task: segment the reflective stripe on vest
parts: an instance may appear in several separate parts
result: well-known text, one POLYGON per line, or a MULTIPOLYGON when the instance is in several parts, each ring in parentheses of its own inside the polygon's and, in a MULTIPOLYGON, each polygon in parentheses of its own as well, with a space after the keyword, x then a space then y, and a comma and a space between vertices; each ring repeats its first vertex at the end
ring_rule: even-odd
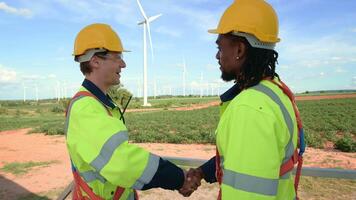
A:
POLYGON ((97 172, 95 171, 89 170, 91 171, 87 171, 80 173, 80 176, 84 179, 86 183, 89 183, 93 181, 98 180, 104 184, 106 183, 106 179, 97 172))
POLYGON ((65 135, 67 135, 69 124, 70 115, 69 114, 71 111, 71 109, 74 103, 78 100, 86 96, 79 96, 71 100, 66 112, 66 116, 65 129, 65 135))
POLYGON ((128 200, 135 200, 135 192, 131 192, 128 198, 128 200))
POLYGON ((132 187, 132 188, 140 190, 142 189, 144 185, 150 182, 155 174, 158 168, 159 162, 160 157, 157 156, 153 154, 150 154, 148 162, 140 178, 136 181, 132 187))
POLYGON ((285 148, 285 156, 282 162, 282 163, 286 163, 293 155, 295 150, 294 151, 293 139, 294 127, 292 119, 285 106, 277 95, 273 90, 262 84, 259 84, 250 88, 261 92, 265 94, 269 97, 279 106, 284 118, 284 120, 288 128, 289 134, 290 134, 290 138, 286 147, 285 148))
POLYGON ((267 195, 274 196, 277 194, 279 179, 270 179, 253 176, 236 172, 227 169, 223 169, 223 183, 232 187, 236 189, 259 194, 263 195, 267 195))
MULTIPOLYGON (((73 194, 73 198, 76 200, 88 199, 82 195, 82 188, 86 194, 89 195, 90 199, 97 200, 101 200, 102 198, 96 195, 92 190, 87 183, 97 180, 105 184, 106 180, 104 177, 99 174, 100 170, 108 163, 112 155, 116 148, 120 146, 123 142, 128 141, 128 135, 127 131, 121 131, 111 136, 107 141, 106 141, 99 154, 100 155, 91 162, 96 166, 101 169, 97 171, 89 171, 83 172, 79 174, 72 162, 72 168, 75 181, 74 189, 73 194)), ((69 105, 66 111, 65 135, 67 135, 69 124, 70 112, 73 105, 76 101, 84 97, 89 96, 94 98, 100 102, 98 98, 91 93, 87 91, 80 91, 74 96, 69 105)), ((117 185, 113 200, 119 200, 126 189, 117 185)), ((138 197, 134 190, 130 195, 128 199, 132 200, 138 199, 138 197)), ((113 116, 111 113, 106 106, 101 103, 106 110, 109 116, 113 116)))
POLYGON ((105 143, 101 149, 99 154, 90 164, 92 167, 96 169, 96 171, 100 172, 110 160, 114 152, 120 145, 126 141, 128 141, 128 132, 126 131, 121 131, 111 136, 105 143))

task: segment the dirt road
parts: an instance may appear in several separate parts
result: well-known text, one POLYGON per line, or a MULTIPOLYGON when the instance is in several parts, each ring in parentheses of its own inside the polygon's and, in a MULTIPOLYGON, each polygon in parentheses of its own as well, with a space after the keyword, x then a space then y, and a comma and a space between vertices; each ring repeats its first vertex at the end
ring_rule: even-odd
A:
MULTIPOLYGON (((42 134, 26 134, 29 129, 19 129, 21 130, 6 131, 0 132, 0 169, 8 163, 19 162, 52 162, 51 164, 31 169, 26 173, 22 175, 16 175, 0 170, 0 200, 15 199, 25 196, 34 196, 34 199, 39 198, 44 195, 50 198, 55 198, 72 179, 69 160, 66 149, 64 136, 46 136, 42 134)), ((305 166, 322 167, 334 167, 348 169, 356 169, 356 153, 344 153, 333 150, 322 150, 309 148, 305 155, 305 166)), ((137 144, 161 156, 188 157, 193 158, 208 159, 215 154, 215 146, 211 145, 191 144, 187 145, 169 144, 144 144, 137 144)), ((156 190, 144 192, 141 199, 152 199, 152 195, 156 195, 158 199, 168 199, 156 194, 164 194, 171 195, 169 199, 183 199, 175 192, 156 190)), ((206 185, 204 192, 197 193, 193 199, 207 199, 203 196, 213 197, 216 193, 216 186, 212 185, 206 185)), ((215 198, 206 198, 210 200, 215 198)))

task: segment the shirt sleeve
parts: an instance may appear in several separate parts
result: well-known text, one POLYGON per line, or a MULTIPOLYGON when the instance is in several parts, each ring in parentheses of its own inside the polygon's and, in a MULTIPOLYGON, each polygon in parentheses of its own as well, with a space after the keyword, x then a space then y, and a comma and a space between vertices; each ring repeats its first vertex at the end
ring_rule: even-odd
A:
POLYGON ((206 182, 213 183, 217 181, 215 174, 216 170, 216 156, 214 156, 208 161, 199 167, 202 169, 204 175, 204 179, 206 182))
POLYGON ((181 188, 184 182, 184 174, 182 169, 178 167, 174 164, 169 161, 160 158, 159 165, 157 170, 151 181, 143 186, 142 190, 146 190, 159 187, 165 189, 173 190, 177 190, 181 188))

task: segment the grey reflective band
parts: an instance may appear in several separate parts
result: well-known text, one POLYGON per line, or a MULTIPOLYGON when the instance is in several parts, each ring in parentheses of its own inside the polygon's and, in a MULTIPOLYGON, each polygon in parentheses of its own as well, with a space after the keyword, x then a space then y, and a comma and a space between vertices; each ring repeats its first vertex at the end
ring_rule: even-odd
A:
POLYGON ((291 172, 288 172, 286 173, 282 176, 278 177, 283 180, 285 179, 289 179, 291 175, 291 172))
POLYGON ((121 131, 111 136, 105 143, 101 149, 99 155, 89 164, 94 168, 95 168, 97 172, 100 172, 110 160, 114 152, 120 145, 126 141, 128 141, 128 132, 126 131, 121 131))
POLYGON ((78 100, 86 96, 80 96, 76 98, 72 100, 71 99, 70 105, 68 107, 66 119, 65 126, 65 135, 67 135, 67 133, 69 125, 69 121, 71 109, 74 103, 78 100))
POLYGON ((96 53, 102 52, 106 52, 108 50, 101 48, 98 48, 94 49, 90 49, 86 51, 85 52, 83 55, 75 56, 74 60, 77 62, 81 63, 82 62, 86 62, 90 60, 94 55, 96 53))
POLYGON ((159 162, 160 157, 156 155, 152 154, 150 154, 147 165, 142 174, 140 178, 136 181, 132 187, 132 188, 140 190, 142 189, 144 185, 150 182, 155 174, 158 168, 159 162))
POLYGON ((263 195, 274 196, 277 194, 278 185, 279 181, 278 179, 270 179, 253 176, 239 173, 226 169, 224 169, 223 172, 223 184, 229 185, 230 186, 236 189, 244 191, 263 195))
POLYGON ((261 41, 256 37, 254 35, 242 32, 233 31, 232 34, 233 35, 242 37, 246 38, 249 43, 252 47, 265 49, 274 50, 276 44, 275 43, 263 42, 261 41))
POLYGON ((135 193, 133 192, 131 192, 128 198, 128 200, 135 200, 135 193))
POLYGON ((263 93, 270 97, 280 108, 282 112, 286 125, 287 125, 290 136, 290 138, 286 147, 285 148, 285 156, 283 160, 283 163, 287 162, 291 157, 294 153, 293 137, 294 127, 292 119, 285 106, 282 102, 278 96, 273 90, 262 84, 258 84, 258 85, 251 87, 251 89, 254 89, 263 93))
POLYGON ((106 181, 106 179, 97 172, 93 171, 88 171, 80 173, 80 176, 84 179, 86 183, 89 183, 93 181, 98 180, 104 184, 106 181))

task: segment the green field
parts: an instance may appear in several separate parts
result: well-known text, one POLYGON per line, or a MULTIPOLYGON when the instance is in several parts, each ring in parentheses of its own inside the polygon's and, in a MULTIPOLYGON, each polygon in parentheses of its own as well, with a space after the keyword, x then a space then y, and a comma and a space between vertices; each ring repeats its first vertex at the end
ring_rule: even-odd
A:
MULTIPOLYGON (((209 102, 219 100, 216 98, 172 98, 170 99, 158 99, 150 101, 154 108, 163 108, 162 110, 151 112, 138 112, 125 114, 126 124, 129 130, 131 140, 135 142, 152 142, 175 143, 215 143, 214 134, 219 118, 219 110, 218 106, 208 108, 199 110, 187 111, 172 111, 167 108, 171 108, 209 102)), ((297 102, 304 124, 305 133, 308 146, 322 148, 324 143, 327 141, 338 144, 338 148, 345 151, 355 151, 356 125, 356 98, 348 99, 321 100, 309 101, 301 101, 297 102)), ((32 132, 43 132, 47 134, 63 134, 64 122, 64 113, 66 102, 46 101, 35 102, 7 101, 0 101, 0 130, 8 130, 22 128, 33 128, 32 132)), ((128 108, 135 108, 141 104, 141 101, 132 100, 133 105, 128 108)))

